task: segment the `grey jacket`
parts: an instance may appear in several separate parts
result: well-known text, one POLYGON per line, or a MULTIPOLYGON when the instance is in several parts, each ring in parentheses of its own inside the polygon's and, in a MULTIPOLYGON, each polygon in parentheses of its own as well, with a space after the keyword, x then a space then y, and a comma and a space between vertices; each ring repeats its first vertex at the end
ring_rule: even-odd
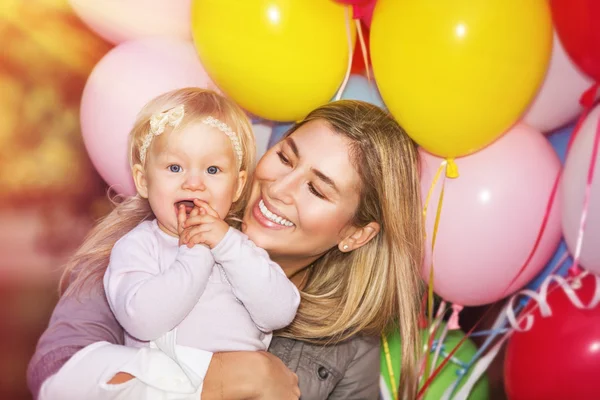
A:
MULTIPOLYGON (((346 342, 328 346, 317 346, 296 340, 274 337, 270 346, 269 351, 280 358, 288 367, 298 375, 303 400, 347 399, 362 400, 374 400, 379 398, 379 338, 356 337, 346 342)), ((123 330, 117 322, 109 308, 102 287, 98 285, 98 290, 94 290, 86 296, 61 298, 54 311, 48 327, 41 337, 27 372, 28 384, 35 400, 43 382, 58 371, 77 351, 90 344, 99 341, 105 341, 117 344, 123 344, 123 330)))

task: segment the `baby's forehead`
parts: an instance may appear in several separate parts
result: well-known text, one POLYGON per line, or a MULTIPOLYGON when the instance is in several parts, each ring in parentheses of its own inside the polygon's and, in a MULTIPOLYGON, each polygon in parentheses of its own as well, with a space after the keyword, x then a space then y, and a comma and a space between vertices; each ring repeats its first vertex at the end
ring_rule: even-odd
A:
POLYGON ((227 136, 214 127, 199 122, 192 122, 165 132, 156 138, 158 143, 165 148, 172 147, 179 145, 189 145, 196 141, 199 144, 210 142, 215 142, 221 144, 228 144, 227 136))
POLYGON ((158 136, 153 150, 158 152, 154 154, 171 154, 185 155, 192 158, 209 156, 207 155, 234 157, 232 146, 228 137, 217 129, 208 125, 200 123, 194 123, 173 129, 158 136))

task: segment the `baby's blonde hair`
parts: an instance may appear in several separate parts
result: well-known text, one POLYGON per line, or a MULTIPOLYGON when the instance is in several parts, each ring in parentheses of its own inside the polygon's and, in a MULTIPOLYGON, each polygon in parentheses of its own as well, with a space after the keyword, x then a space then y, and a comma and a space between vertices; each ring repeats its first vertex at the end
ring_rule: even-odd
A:
MULTIPOLYGON (((164 135, 182 129, 191 122, 200 121, 209 116, 213 117, 228 125, 237 135, 242 151, 240 171, 246 171, 248 176, 240 198, 233 204, 228 214, 227 219, 233 227, 239 228, 243 213, 249 199, 252 175, 254 170, 256 149, 255 140, 251 124, 243 110, 234 102, 212 91, 199 88, 184 88, 165 93, 148 102, 139 113, 129 136, 129 157, 130 165, 143 164, 140 157, 140 150, 150 129, 150 119, 154 115, 183 105, 185 113, 181 122, 174 128, 167 126, 164 135)), ((89 283, 101 281, 108 263, 113 246, 118 240, 142 221, 155 218, 148 201, 137 195, 115 202, 116 207, 91 230, 81 246, 66 265, 60 281, 59 290, 61 294, 76 293, 89 283)))

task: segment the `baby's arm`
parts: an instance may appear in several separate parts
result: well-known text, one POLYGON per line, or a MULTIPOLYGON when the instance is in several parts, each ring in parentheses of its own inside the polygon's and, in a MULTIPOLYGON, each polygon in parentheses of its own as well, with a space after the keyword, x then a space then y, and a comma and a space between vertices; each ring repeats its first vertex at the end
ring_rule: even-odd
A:
POLYGON ((232 286, 234 295, 243 303, 258 328, 265 332, 270 332, 284 327, 290 324, 294 318, 300 301, 300 296, 296 287, 287 277, 279 265, 271 261, 266 251, 258 247, 241 232, 230 227, 228 232, 218 245, 212 249, 215 261, 222 265, 232 286))
POLYGON ((180 246, 175 260, 168 269, 161 271, 157 260, 152 257, 153 247, 159 245, 150 230, 138 229, 131 232, 116 243, 111 254, 110 263, 104 278, 104 285, 109 304, 116 318, 129 334, 140 340, 155 340, 178 325, 193 308, 204 291, 214 263, 213 257, 209 249, 204 246, 195 246, 191 248, 180 246))

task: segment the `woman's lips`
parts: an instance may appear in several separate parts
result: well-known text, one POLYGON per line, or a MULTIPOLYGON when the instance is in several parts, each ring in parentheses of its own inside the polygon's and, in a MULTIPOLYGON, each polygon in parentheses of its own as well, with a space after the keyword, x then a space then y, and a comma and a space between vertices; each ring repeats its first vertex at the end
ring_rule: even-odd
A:
POLYGON ((259 207, 259 203, 262 198, 259 198, 254 204, 252 208, 252 214, 256 221, 261 225, 267 228, 271 229, 280 230, 292 227, 285 226, 272 221, 262 214, 259 207))

